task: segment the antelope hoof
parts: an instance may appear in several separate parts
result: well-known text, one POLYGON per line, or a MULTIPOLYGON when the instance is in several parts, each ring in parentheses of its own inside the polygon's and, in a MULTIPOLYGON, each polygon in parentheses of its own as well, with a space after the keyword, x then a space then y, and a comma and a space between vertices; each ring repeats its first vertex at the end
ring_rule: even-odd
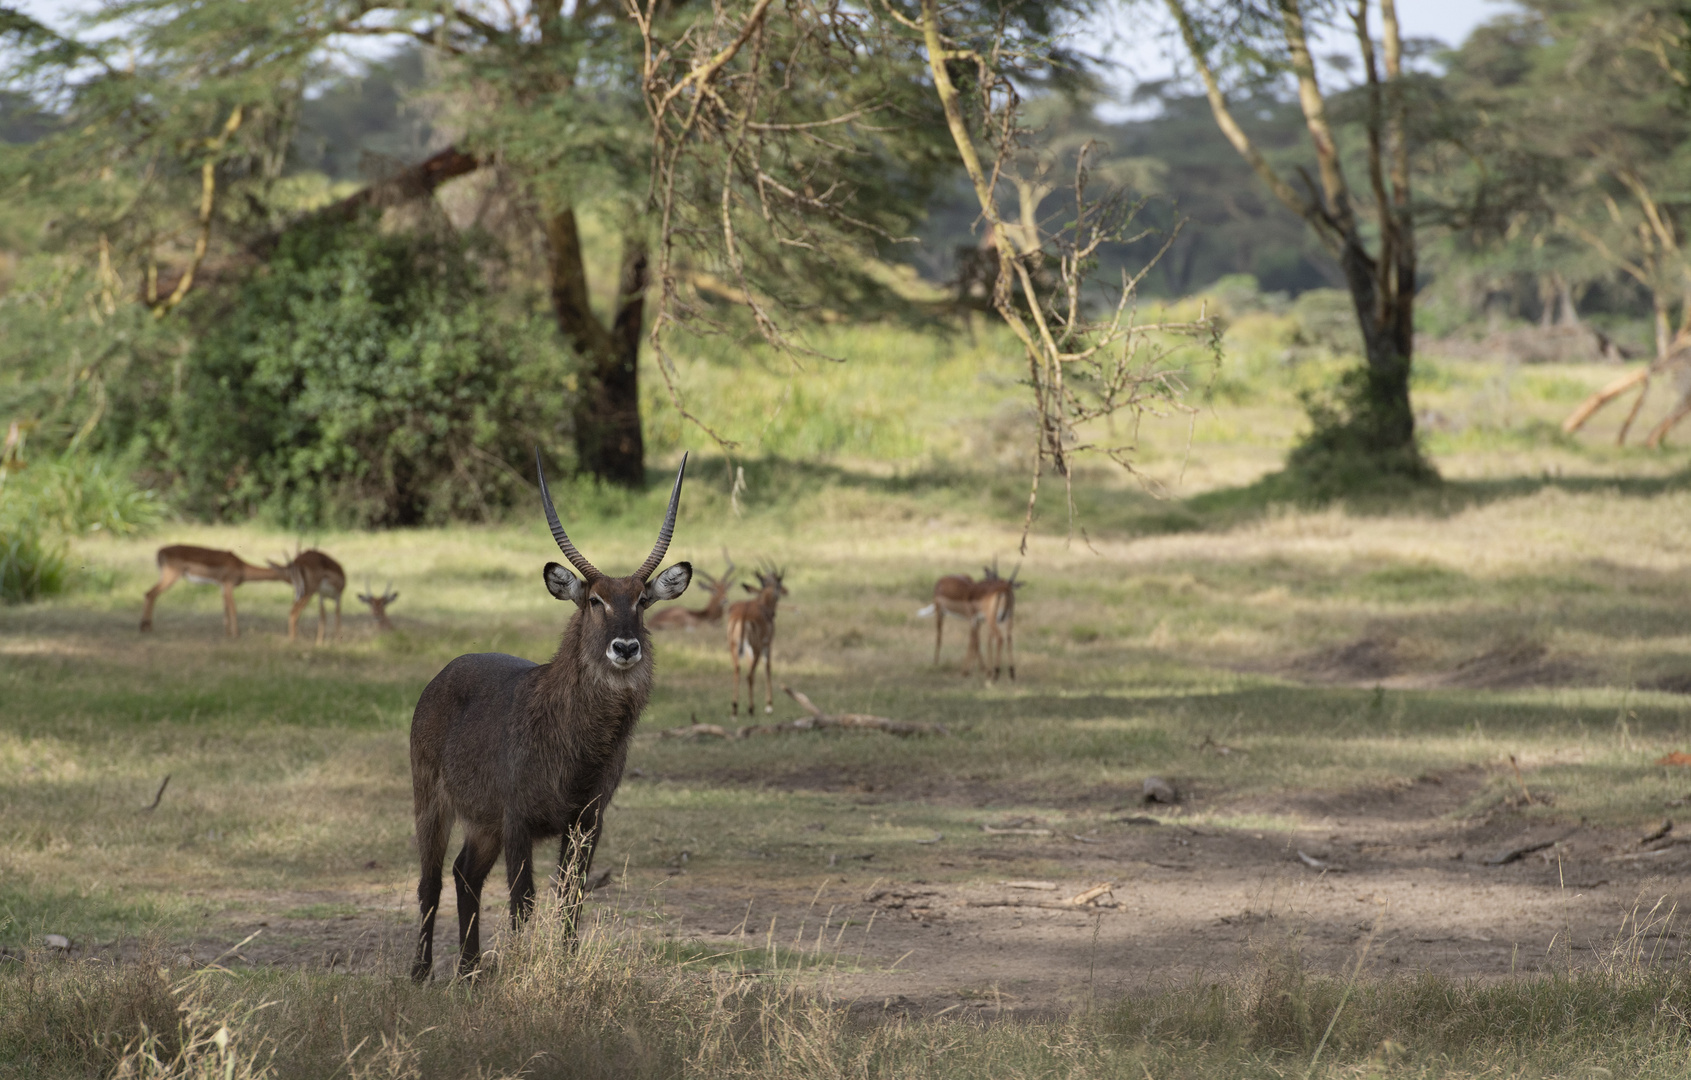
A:
POLYGON ((432 971, 432 965, 419 961, 414 963, 411 972, 411 978, 414 982, 423 983, 429 981, 432 971))
POLYGON ((773 714, 773 709, 772 704, 766 704, 765 710, 764 710, 766 714, 773 714))

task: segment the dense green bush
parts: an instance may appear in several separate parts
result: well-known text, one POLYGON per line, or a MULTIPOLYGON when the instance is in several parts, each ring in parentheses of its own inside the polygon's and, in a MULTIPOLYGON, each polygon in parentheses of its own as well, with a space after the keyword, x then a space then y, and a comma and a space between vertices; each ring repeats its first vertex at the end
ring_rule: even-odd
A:
POLYGON ((66 578, 66 555, 63 544, 32 521, 0 515, 0 603, 24 603, 62 591, 66 578))
POLYGON ((209 517, 244 517, 256 511, 291 526, 402 526, 490 516, 513 500, 535 443, 550 445, 558 438, 548 421, 560 413, 565 360, 539 329, 497 310, 478 269, 477 254, 451 233, 390 233, 367 221, 297 228, 286 235, 265 270, 252 277, 193 347, 177 412, 177 458, 184 509, 209 517))

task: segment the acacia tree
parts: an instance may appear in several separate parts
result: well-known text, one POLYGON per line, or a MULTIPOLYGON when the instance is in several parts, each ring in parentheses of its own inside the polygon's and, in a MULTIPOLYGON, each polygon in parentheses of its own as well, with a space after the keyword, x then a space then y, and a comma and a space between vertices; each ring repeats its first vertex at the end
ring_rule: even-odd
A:
POLYGON ((1354 9, 1326 0, 1165 0, 1188 56, 1201 80, 1218 128, 1277 199, 1305 221, 1342 270, 1362 336, 1366 364, 1344 385, 1337 403, 1311 409, 1317 428, 1287 463, 1325 485, 1345 483, 1345 474, 1431 479, 1435 474, 1418 449, 1409 391, 1417 269, 1416 231, 1411 186, 1410 76, 1404 68, 1404 46, 1394 0, 1378 0, 1381 40, 1375 41, 1369 0, 1359 0, 1354 9), (1300 167, 1293 182, 1257 147, 1235 116, 1229 102, 1228 82, 1259 82, 1288 77, 1294 82, 1320 184, 1300 167), (1341 11, 1355 41, 1363 73, 1361 120, 1366 187, 1360 190, 1349 180, 1345 151, 1330 115, 1330 93, 1322 87, 1311 49, 1312 27, 1334 24, 1341 11))
POLYGON ((1072 161, 1033 151, 1019 117, 1020 87, 1074 78, 1078 63, 1061 51, 1061 17, 1076 13, 1054 5, 1004 3, 956 4, 941 14, 932 0, 911 4, 888 0, 868 9, 840 3, 773 6, 766 0, 717 4, 718 17, 672 42, 661 37, 648 16, 641 20, 649 59, 644 88, 655 137, 654 199, 660 224, 660 311, 651 335, 661 357, 667 328, 711 324, 679 284, 675 269, 690 253, 719 252, 735 292, 768 342, 802 354, 782 322, 793 306, 746 273, 745 236, 761 238, 758 262, 790 249, 831 253, 845 265, 851 241, 896 239, 861 214, 853 197, 863 171, 786 170, 806 141, 837 141, 842 133, 926 107, 975 190, 993 268, 992 305, 1024 349, 1037 421, 1024 545, 1043 472, 1052 470, 1068 483, 1076 454, 1095 450, 1132 469, 1132 446, 1097 440, 1097 422, 1122 412, 1138 415, 1178 407, 1182 372, 1169 356, 1191 337, 1213 339, 1211 322, 1142 322, 1134 302, 1136 285, 1150 267, 1119 281, 1116 302, 1098 314, 1091 273, 1105 246, 1144 238, 1133 219, 1140 204, 1121 190, 1099 193, 1091 181, 1089 144, 1073 146, 1072 161), (797 124, 771 116, 771 74, 800 68, 820 74, 829 93, 817 99, 815 115, 797 124), (863 54, 873 55, 920 90, 921 100, 839 94, 863 54), (1039 209, 1062 176, 1073 193, 1055 230, 1039 209))
MULTIPOLYGON (((1522 234, 1584 249, 1586 259, 1627 280, 1649 297, 1654 344, 1652 361, 1594 393, 1563 423, 1566 431, 1575 432, 1604 405, 1636 388, 1638 393, 1617 437, 1625 440, 1657 375, 1691 367, 1691 254, 1686 248, 1685 224, 1691 203, 1683 180, 1691 166, 1691 17, 1682 5, 1664 0, 1589 0, 1582 2, 1528 0, 1520 13, 1500 22, 1459 54, 1450 77, 1459 101, 1479 118, 1473 145, 1480 149, 1484 170, 1475 170, 1475 187, 1494 186, 1497 211, 1484 222, 1497 245, 1518 242, 1522 234), (1488 48, 1489 38, 1503 38, 1508 51, 1488 48)), ((1691 410, 1691 393, 1681 392, 1664 419, 1648 433, 1646 443, 1655 447, 1691 410)))
MULTIPOLYGON (((650 282, 654 167, 668 168, 662 181, 692 213, 704 159, 655 157, 642 101, 648 36, 685 44, 722 17, 720 5, 668 0, 637 10, 609 0, 534 0, 526 5, 406 1, 342 3, 335 0, 115 0, 99 9, 83 40, 60 38, 31 22, 16 71, 57 82, 69 112, 96 120, 63 132, 51 150, 74 168, 34 170, 30 183, 98 185, 116 163, 132 189, 125 214, 181 217, 182 183, 165 193, 154 162, 167 148, 177 155, 169 172, 180 179, 204 160, 205 191, 222 184, 217 207, 204 200, 192 252, 167 251, 190 270, 199 266, 215 220, 245 249, 261 256, 274 247, 275 221, 260 186, 229 187, 242 151, 280 169, 297 100, 322 58, 356 37, 408 38, 438 54, 463 130, 444 170, 414 170, 425 187, 470 165, 493 164, 514 180, 545 239, 546 289, 557 330, 578 357, 572 391, 573 433, 579 469, 615 484, 644 484, 638 367, 650 282), (609 232, 620 249, 608 305, 596 305, 586 238, 591 226, 609 232)), ((888 294, 859 259, 840 260, 839 227, 886 240, 906 231, 942 167, 942 132, 899 59, 865 37, 849 57, 837 47, 820 68, 783 61, 780 41, 758 39, 770 61, 758 68, 761 118, 772 132, 811 134, 784 140, 782 158, 761 162, 755 182, 765 191, 852 210, 820 219, 811 244, 794 244, 774 230, 743 229, 734 248, 708 243, 691 251, 663 288, 706 283, 728 266, 759 290, 778 293, 797 311, 888 294), (837 108, 848 119, 817 126, 818 109, 837 108)), ((157 248, 141 240, 111 250, 113 265, 134 276, 157 248)), ((167 301, 192 278, 165 270, 167 301)), ((844 34, 850 21, 830 17, 816 25, 844 34)), ((356 199, 334 209, 349 214, 362 202, 356 199)))

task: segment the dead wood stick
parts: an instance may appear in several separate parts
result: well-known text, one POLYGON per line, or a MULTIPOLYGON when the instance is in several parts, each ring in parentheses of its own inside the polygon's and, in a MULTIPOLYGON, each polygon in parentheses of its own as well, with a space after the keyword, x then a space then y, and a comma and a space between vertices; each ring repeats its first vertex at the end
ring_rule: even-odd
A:
POLYGON ((1503 851, 1482 861, 1483 866, 1499 866, 1508 864, 1518 860, 1527 854, 1550 848, 1568 838, 1578 831, 1577 827, 1559 836, 1546 840, 1520 845, 1503 851))
POLYGON ((150 805, 142 808, 142 812, 152 812, 159 806, 166 788, 171 778, 171 774, 167 774, 163 779, 150 805))
POLYGON ((1654 369, 1654 365, 1647 365, 1642 369, 1616 379, 1590 396, 1563 422, 1562 429, 1567 434, 1574 434, 1604 405, 1630 388, 1649 379, 1654 369))
POLYGON ((1527 805, 1534 805, 1534 800, 1526 786, 1516 756, 1511 754, 1509 759, 1522 794, 1527 805))
POLYGON ((667 739, 696 739, 702 737, 710 737, 728 739, 737 737, 719 725, 695 723, 686 727, 667 729, 660 732, 660 737, 667 739))
POLYGON ((989 835, 1003 835, 1049 837, 1053 834, 1052 830, 1044 828, 999 828, 983 824, 981 828, 983 832, 989 835))

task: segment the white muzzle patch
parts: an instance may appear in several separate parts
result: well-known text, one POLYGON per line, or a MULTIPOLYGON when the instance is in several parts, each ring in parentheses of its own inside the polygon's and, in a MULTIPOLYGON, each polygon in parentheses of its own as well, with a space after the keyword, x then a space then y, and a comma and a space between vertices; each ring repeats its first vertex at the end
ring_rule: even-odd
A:
POLYGON ((608 661, 619 670, 627 670, 640 662, 642 652, 639 640, 632 638, 619 638, 611 640, 605 654, 608 661))

